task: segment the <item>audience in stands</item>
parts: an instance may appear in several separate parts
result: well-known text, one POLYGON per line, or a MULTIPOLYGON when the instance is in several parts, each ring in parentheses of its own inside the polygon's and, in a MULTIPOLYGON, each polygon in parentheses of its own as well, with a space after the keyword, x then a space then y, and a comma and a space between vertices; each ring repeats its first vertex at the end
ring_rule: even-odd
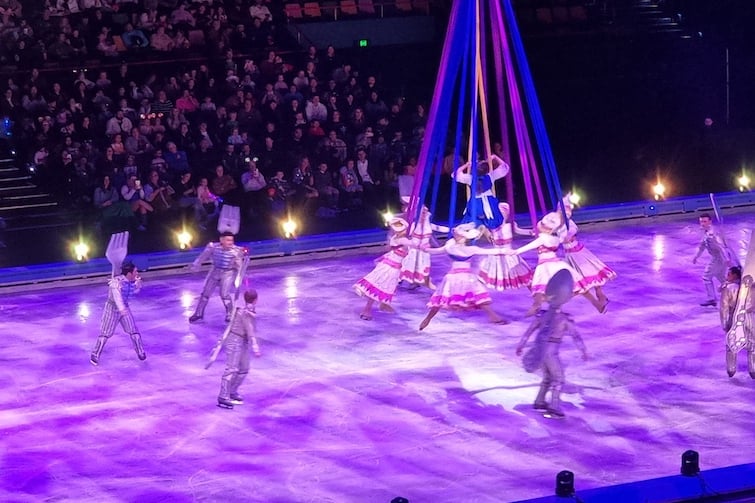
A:
POLYGON ((223 202, 243 206, 243 217, 251 222, 296 206, 303 217, 330 214, 317 211, 322 207, 334 212, 366 205, 384 208, 387 201, 398 201, 399 173, 413 174, 413 168, 404 169, 418 154, 426 120, 425 106, 416 103, 411 110, 364 67, 362 79, 354 62, 343 59, 332 45, 321 51, 312 46, 300 54, 289 49, 281 3, 262 0, 211 1, 206 3, 147 0, 47 0, 41 7, 12 0, 0 0, 0 64, 17 65, 20 77, 7 80, 0 103, 0 113, 12 119, 19 152, 38 168, 39 183, 55 191, 67 204, 90 206, 102 226, 109 221, 132 222, 141 230, 148 229, 151 219, 170 218, 188 210, 200 228, 209 227, 223 202))

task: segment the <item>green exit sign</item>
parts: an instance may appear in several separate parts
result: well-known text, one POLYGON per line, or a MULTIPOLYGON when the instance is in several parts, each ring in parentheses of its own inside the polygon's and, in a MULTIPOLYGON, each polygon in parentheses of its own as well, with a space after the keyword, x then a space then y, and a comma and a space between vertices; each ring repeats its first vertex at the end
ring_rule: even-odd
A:
POLYGON ((369 40, 367 39, 359 39, 358 42, 358 47, 363 48, 365 48, 369 46, 369 40))

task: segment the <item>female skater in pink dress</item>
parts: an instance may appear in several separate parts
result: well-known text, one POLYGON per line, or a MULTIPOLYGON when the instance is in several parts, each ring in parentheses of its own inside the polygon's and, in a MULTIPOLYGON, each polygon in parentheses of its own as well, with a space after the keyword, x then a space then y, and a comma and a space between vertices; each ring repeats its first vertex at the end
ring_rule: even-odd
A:
POLYGON ((545 287, 558 270, 567 269, 570 273, 574 281, 573 294, 580 294, 586 297, 599 312, 605 312, 605 305, 600 303, 592 294, 581 286, 581 275, 556 254, 561 241, 556 233, 563 224, 562 216, 556 212, 552 212, 545 215, 537 224, 538 237, 528 244, 514 250, 506 250, 506 254, 519 255, 530 250, 537 250, 538 260, 532 279, 531 289, 533 297, 533 304, 525 316, 532 316, 538 311, 545 298, 545 287))
POLYGON ((408 224, 403 218, 395 217, 388 224, 393 233, 389 241, 390 250, 378 259, 374 269, 355 283, 354 287, 358 295, 368 298, 366 304, 359 317, 365 320, 371 320, 373 306, 375 302, 379 303, 381 309, 388 312, 394 312, 390 304, 398 286, 402 261, 407 256, 408 248, 412 243, 406 236, 408 224))
POLYGON ((471 267, 472 258, 477 255, 499 255, 504 253, 504 248, 484 248, 466 244, 471 240, 477 239, 482 232, 472 223, 466 223, 455 227, 453 231, 453 239, 449 239, 443 247, 427 249, 430 254, 447 253, 452 261, 451 269, 446 274, 427 304, 429 311, 421 323, 419 329, 426 328, 435 315, 443 308, 450 309, 481 309, 485 311, 493 323, 509 323, 490 308, 492 300, 485 285, 478 280, 471 267))
POLYGON ((600 260, 577 239, 578 227, 575 222, 571 219, 573 207, 569 200, 569 194, 562 201, 564 211, 568 220, 568 227, 563 225, 559 231, 565 254, 564 258, 567 263, 582 276, 580 286, 586 291, 593 289, 600 306, 598 310, 603 313, 609 300, 603 291, 603 286, 609 281, 616 278, 617 273, 600 260))
POLYGON ((430 271, 431 259, 427 249, 434 240, 432 233, 434 227, 430 220, 432 215, 426 206, 421 207, 419 221, 413 225, 410 233, 411 243, 407 255, 402 262, 400 276, 400 281, 405 281, 411 285, 411 288, 417 288, 422 285, 426 286, 433 291, 436 287, 432 283, 430 277, 430 271))
MULTIPOLYGON (((479 267, 478 277, 488 288, 500 291, 530 286, 532 280, 533 272, 529 265, 518 255, 486 255, 482 260, 479 267)), ((504 218, 504 223, 499 227, 488 232, 488 238, 496 248, 512 249, 513 234, 534 236, 534 231, 527 229, 520 229, 516 223, 510 221, 510 207, 508 203, 499 203, 499 208, 504 218)))

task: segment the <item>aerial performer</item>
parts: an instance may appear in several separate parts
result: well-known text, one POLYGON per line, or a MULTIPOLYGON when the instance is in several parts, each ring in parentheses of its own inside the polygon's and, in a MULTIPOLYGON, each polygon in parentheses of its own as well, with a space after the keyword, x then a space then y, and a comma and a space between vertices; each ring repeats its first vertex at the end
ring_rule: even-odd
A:
POLYGON ((489 230, 496 229, 504 223, 504 218, 498 205, 499 203, 493 191, 495 182, 508 174, 510 170, 509 165, 496 155, 492 154, 488 161, 484 160, 478 161, 474 169, 470 161, 458 167, 453 176, 457 182, 470 186, 471 195, 468 201, 460 223, 473 223, 484 226, 489 230), (492 164, 493 170, 489 169, 492 164))

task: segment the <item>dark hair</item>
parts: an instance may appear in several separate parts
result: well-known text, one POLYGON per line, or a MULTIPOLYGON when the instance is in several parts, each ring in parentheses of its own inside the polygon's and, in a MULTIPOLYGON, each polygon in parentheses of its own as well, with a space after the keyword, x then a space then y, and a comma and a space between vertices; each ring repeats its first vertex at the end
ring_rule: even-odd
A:
POLYGON ((229 231, 225 231, 220 234, 220 237, 225 237, 229 236, 233 237, 235 235, 231 232, 229 231))
POLYGON ((706 212, 707 213, 703 213, 699 216, 700 220, 702 218, 706 218, 712 220, 712 218, 710 214, 706 212))
POLYGON ((134 263, 130 261, 127 261, 122 264, 121 269, 121 273, 124 275, 131 273, 136 269, 136 267, 134 263))
POLYGON ((728 269, 729 273, 733 274, 738 278, 736 279, 741 280, 742 274, 742 270, 741 266, 733 266, 728 269))
POLYGON ((251 289, 244 292, 244 299, 246 303, 250 303, 255 302, 258 298, 258 294, 256 290, 255 289, 251 289))

